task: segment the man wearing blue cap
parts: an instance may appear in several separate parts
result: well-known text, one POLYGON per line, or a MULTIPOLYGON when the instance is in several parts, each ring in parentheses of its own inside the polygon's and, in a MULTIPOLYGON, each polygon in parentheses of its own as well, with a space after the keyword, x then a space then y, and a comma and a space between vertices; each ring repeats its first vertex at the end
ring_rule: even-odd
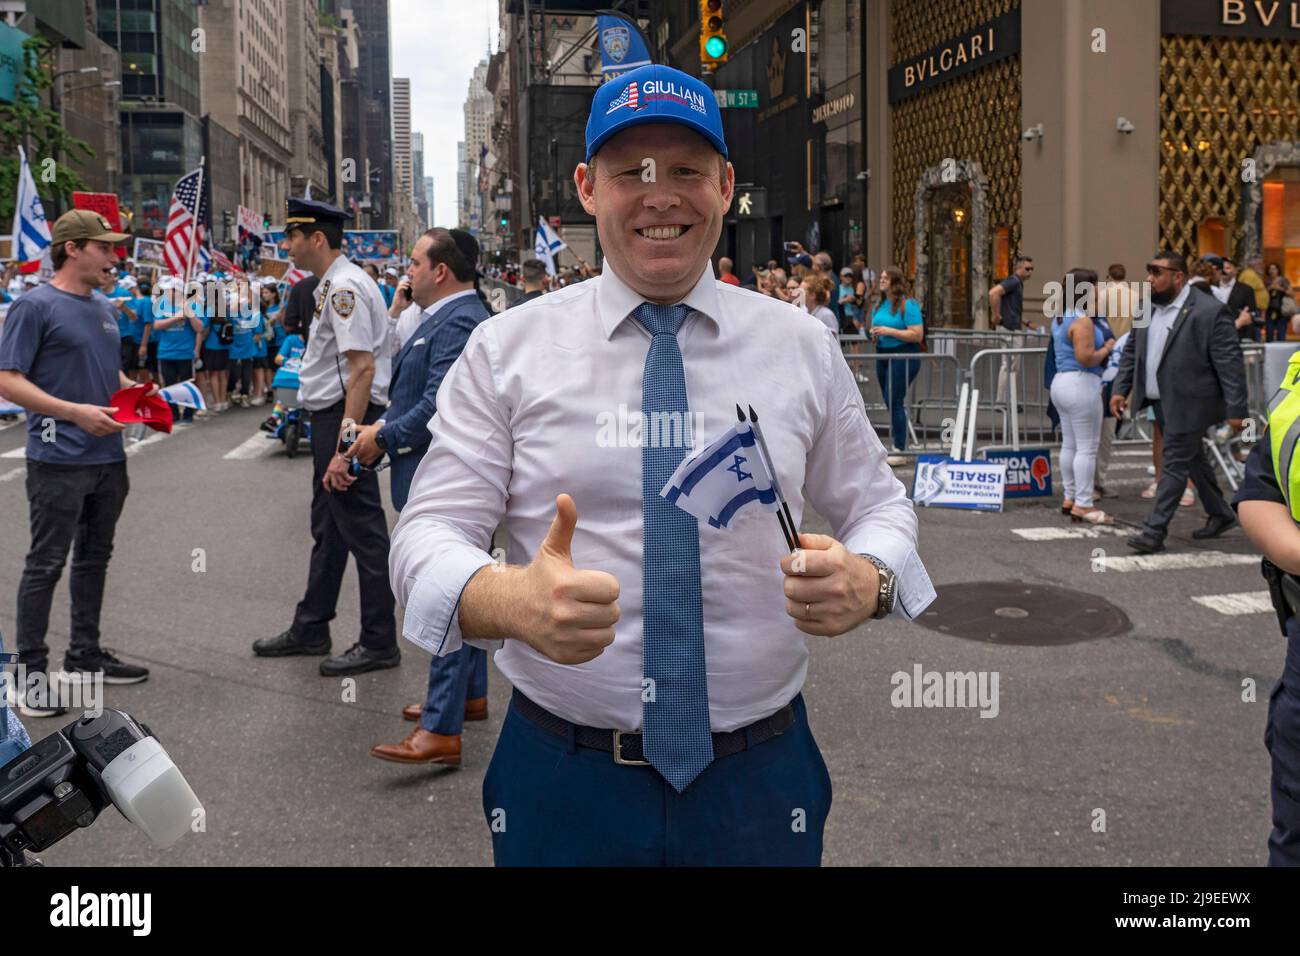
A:
POLYGON ((842 636, 873 617, 913 618, 935 595, 916 550, 917 519, 864 412, 861 395, 832 332, 807 313, 716 279, 710 263, 735 186, 715 98, 697 78, 653 64, 622 75, 596 90, 587 129, 587 161, 575 170, 576 191, 596 222, 606 267, 601 275, 491 317, 477 326, 440 388, 431 442, 394 535, 389 575, 406 610, 404 636, 439 655, 502 637, 494 661, 516 689, 483 785, 483 805, 498 865, 817 865, 831 799, 831 779, 809 728, 801 690, 808 666, 807 636, 842 636), (759 412, 782 488, 803 490, 787 502, 797 523, 806 500, 830 522, 836 536, 802 534, 800 551, 790 554, 770 513, 742 511, 725 531, 701 524, 659 494, 685 456, 734 423, 737 402, 759 412), (508 530, 506 556, 532 560, 512 565, 486 552, 498 522, 508 530), (629 421, 621 441, 599 425, 613 415, 629 421), (667 419, 686 423, 676 433, 653 427, 667 419))

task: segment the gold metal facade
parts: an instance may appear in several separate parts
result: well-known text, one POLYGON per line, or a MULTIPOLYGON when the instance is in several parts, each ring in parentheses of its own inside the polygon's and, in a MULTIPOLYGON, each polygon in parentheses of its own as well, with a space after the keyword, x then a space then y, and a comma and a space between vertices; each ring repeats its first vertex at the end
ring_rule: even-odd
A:
POLYGON ((1300 44, 1283 40, 1214 37, 1166 36, 1161 40, 1161 57, 1160 246, 1193 255, 1198 252, 1198 226, 1207 219, 1223 220, 1230 253, 1234 253, 1241 236, 1244 161, 1250 159, 1259 145, 1300 140, 1300 44))
MULTIPOLYGON (((1021 226, 1021 60, 1018 54, 903 101, 891 110, 892 154, 894 184, 891 209, 894 262, 906 269, 915 220, 914 191, 924 171, 948 158, 978 161, 989 182, 989 234, 995 236, 997 228, 1008 227, 1011 250, 1019 249, 1021 226)), ((1019 6, 1019 0, 970 0, 936 3, 931 0, 895 0, 891 5, 891 65, 906 57, 916 55, 1019 6)), ((974 250, 976 255, 991 256, 992 251, 974 250)))

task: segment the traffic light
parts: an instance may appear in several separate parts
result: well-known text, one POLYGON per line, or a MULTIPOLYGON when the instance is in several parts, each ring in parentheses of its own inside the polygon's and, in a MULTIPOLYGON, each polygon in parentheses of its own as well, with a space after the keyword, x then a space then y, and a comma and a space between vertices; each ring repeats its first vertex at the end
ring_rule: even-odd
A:
POLYGON ((263 221, 264 230, 268 232, 271 228, 271 217, 269 212, 264 212, 263 221))
POLYGON ((724 27, 723 0, 699 0, 701 17, 700 22, 700 60, 702 66, 709 70, 727 61, 729 46, 724 27))

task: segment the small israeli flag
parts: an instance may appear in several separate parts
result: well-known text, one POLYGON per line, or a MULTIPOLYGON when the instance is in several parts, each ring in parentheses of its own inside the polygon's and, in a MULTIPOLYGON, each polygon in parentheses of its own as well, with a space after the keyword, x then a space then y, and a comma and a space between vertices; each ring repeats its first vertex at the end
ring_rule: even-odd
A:
POLYGON ((745 505, 756 502, 766 511, 779 511, 777 491, 760 455, 752 425, 743 421, 734 425, 700 451, 682 462, 660 493, 662 497, 713 528, 726 528, 730 520, 745 505))
POLYGON ((31 170, 23 149, 19 146, 20 166, 13 227, 13 259, 22 263, 38 260, 51 244, 51 234, 31 170))
POLYGON ((206 406, 202 392, 195 384, 193 380, 187 380, 160 389, 159 396, 168 403, 178 406, 204 410, 206 406))
POLYGON ((556 276, 555 254, 568 246, 543 218, 539 217, 538 227, 535 238, 535 256, 546 264, 547 273, 552 277, 556 276))

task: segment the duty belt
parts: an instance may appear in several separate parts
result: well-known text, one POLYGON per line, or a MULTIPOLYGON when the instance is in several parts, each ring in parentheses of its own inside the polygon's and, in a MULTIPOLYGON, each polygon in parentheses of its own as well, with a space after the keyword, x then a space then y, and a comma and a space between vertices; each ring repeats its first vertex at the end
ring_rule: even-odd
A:
POLYGON ((1294 575, 1284 572, 1269 560, 1264 559, 1262 563, 1262 572, 1269 587, 1270 596, 1282 630, 1285 635, 1287 620, 1292 617, 1300 617, 1300 580, 1294 575))
MULTIPOLYGON (((571 730, 574 742, 579 746, 611 753, 615 763, 627 765, 650 765, 644 758, 641 733, 612 730, 576 725, 548 711, 515 689, 511 701, 520 714, 544 730, 567 739, 571 730)), ((788 704, 775 713, 736 731, 712 734, 714 757, 718 759, 743 751, 780 735, 794 724, 794 712, 792 704, 788 704)))

